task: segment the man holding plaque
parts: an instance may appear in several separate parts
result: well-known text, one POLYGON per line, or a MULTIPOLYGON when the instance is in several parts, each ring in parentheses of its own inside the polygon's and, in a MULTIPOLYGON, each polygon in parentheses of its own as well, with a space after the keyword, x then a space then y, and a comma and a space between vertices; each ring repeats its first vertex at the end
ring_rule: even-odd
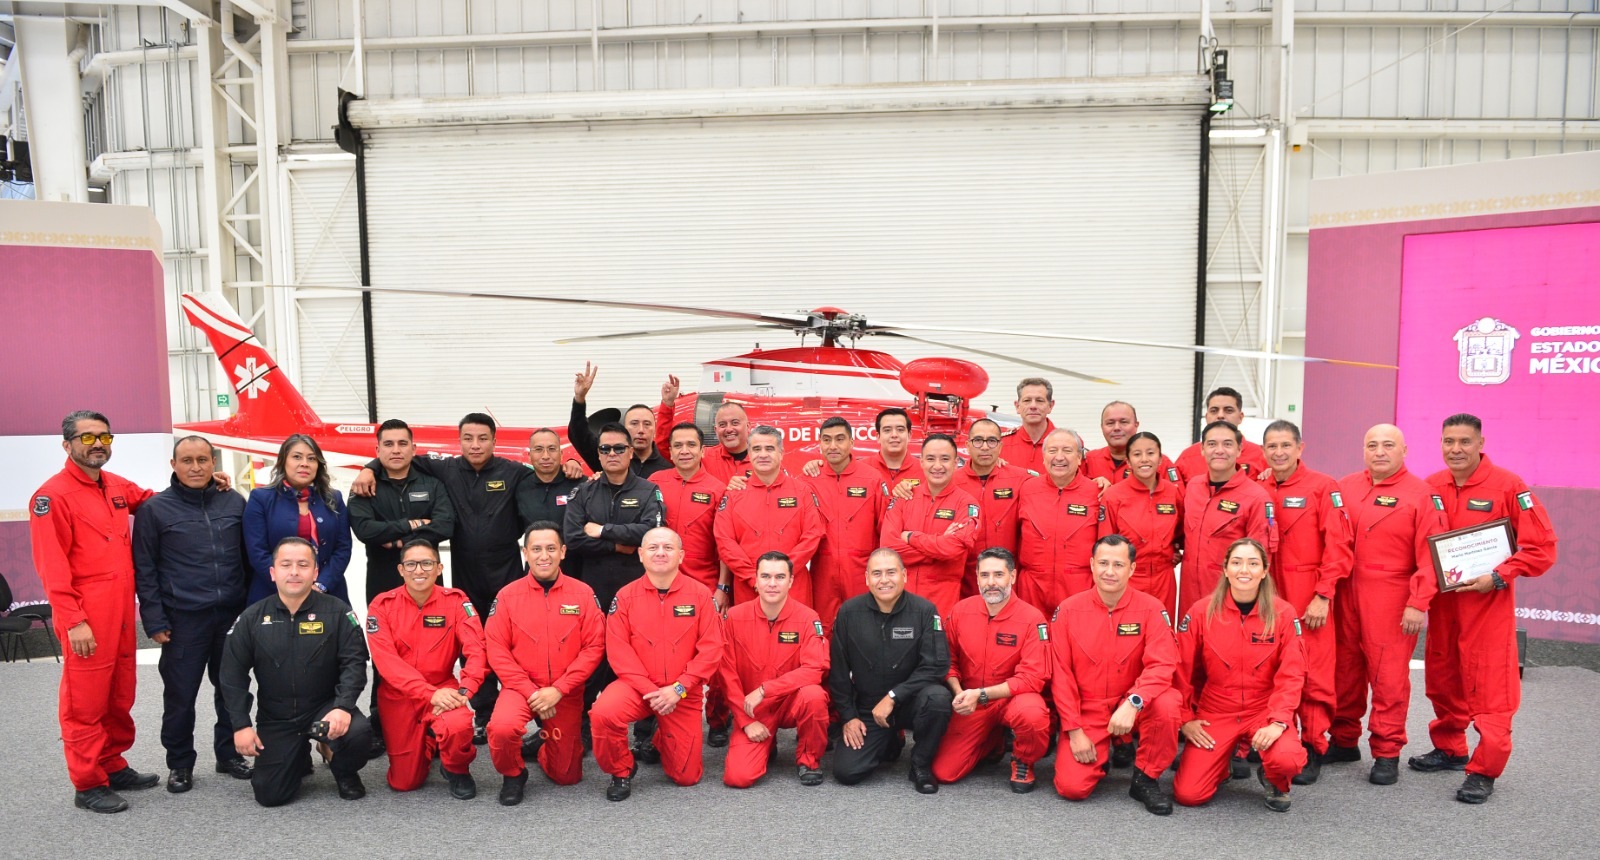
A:
POLYGON ((1408 759, 1411 769, 1424 772, 1465 770, 1467 775, 1455 799, 1472 805, 1486 802, 1511 753, 1511 722, 1520 702, 1520 681, 1517 664, 1514 579, 1544 574, 1556 560, 1556 536, 1546 511, 1519 476, 1492 464, 1485 454, 1480 418, 1463 413, 1444 419, 1441 446, 1447 468, 1427 478, 1434 504, 1443 511, 1451 531, 1501 523, 1510 529, 1513 553, 1494 566, 1492 573, 1454 584, 1445 570, 1444 589, 1432 605, 1426 649, 1426 692, 1436 712, 1429 729, 1435 748, 1427 754, 1408 759), (1469 761, 1466 731, 1471 723, 1481 738, 1469 761))
POLYGON ((1398 782, 1398 757, 1406 742, 1406 716, 1411 695, 1409 661, 1429 607, 1438 590, 1428 538, 1445 530, 1443 515, 1432 499, 1428 485, 1405 468, 1406 445, 1401 430, 1392 424, 1379 424, 1366 432, 1362 449, 1366 468, 1339 481, 1339 494, 1354 535, 1354 563, 1350 577, 1340 584, 1333 602, 1336 636, 1335 710, 1328 750, 1322 762, 1357 762, 1362 717, 1368 713, 1368 688, 1371 692, 1370 747, 1374 760, 1368 781, 1381 786, 1398 782))

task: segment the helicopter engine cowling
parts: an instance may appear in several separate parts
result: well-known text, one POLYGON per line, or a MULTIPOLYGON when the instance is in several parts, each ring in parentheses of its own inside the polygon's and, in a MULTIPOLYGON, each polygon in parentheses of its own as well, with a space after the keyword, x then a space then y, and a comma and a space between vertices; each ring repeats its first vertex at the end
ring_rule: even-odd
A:
POLYGON ((916 399, 913 409, 923 437, 929 433, 947 433, 959 437, 968 402, 988 389, 989 376, 978 364, 954 358, 931 357, 912 360, 901 369, 899 379, 901 386, 916 399))

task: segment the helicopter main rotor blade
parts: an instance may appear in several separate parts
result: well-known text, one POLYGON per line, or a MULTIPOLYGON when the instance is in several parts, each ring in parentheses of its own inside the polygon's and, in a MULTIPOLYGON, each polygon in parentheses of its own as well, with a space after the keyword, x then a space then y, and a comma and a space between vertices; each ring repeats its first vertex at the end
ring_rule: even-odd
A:
MULTIPOLYGON (((792 314, 767 314, 689 306, 642 302, 621 301, 564 296, 531 295, 478 290, 450 290, 412 287, 380 287, 320 284, 316 285, 292 285, 297 289, 332 290, 336 291, 501 299, 521 301, 652 311, 715 318, 744 320, 776 327, 805 329, 810 327, 810 317, 802 313, 792 314)), ((291 285, 267 285, 281 287, 291 285)))
POLYGON ((932 340, 895 331, 884 330, 873 332, 874 334, 913 341, 945 349, 955 350, 1014 363, 1053 373, 1061 374, 1095 383, 1115 385, 1119 384, 1114 381, 1019 357, 956 344, 932 340))
POLYGON ((557 339, 554 343, 563 345, 578 343, 669 336, 753 331, 758 330, 790 330, 790 326, 766 324, 730 324, 723 325, 625 332, 573 337, 557 339))
POLYGON ((876 322, 867 325, 867 334, 885 334, 902 331, 918 331, 963 334, 984 334, 1155 348, 1252 359, 1264 359, 1310 363, 1324 363, 1348 366, 1389 369, 1398 369, 1395 365, 1359 361, 1290 355, 1277 353, 1210 346, 1173 344, 1169 343, 1100 337, 1086 335, 975 328, 960 328, 876 322))

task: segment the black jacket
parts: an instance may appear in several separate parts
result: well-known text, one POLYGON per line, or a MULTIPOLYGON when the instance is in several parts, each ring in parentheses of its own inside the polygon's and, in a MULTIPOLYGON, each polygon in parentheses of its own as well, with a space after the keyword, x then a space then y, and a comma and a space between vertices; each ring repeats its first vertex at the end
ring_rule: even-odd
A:
POLYGON ((643 574, 643 567, 636 553, 618 553, 617 544, 638 548, 648 530, 664 525, 664 507, 659 489, 653 482, 630 472, 622 485, 614 485, 604 476, 584 484, 568 501, 564 529, 568 558, 579 562, 577 578, 589 585, 602 598, 606 598, 623 585, 643 574), (589 538, 583 530, 589 521, 603 525, 601 538, 589 538))
MULTIPOLYGON (((578 489, 586 482, 583 478, 573 479, 558 471, 554 480, 548 483, 541 481, 535 472, 525 481, 531 501, 529 511, 530 523, 545 520, 564 526, 565 516, 570 501, 578 489)), ((562 563, 563 572, 576 578, 582 568, 576 558, 570 555, 562 563)))
MULTIPOLYGON (((598 455, 598 439, 589 425, 584 403, 573 400, 568 427, 568 439, 573 449, 594 472, 602 471, 598 455)), ((673 464, 661 455, 652 440, 648 459, 639 461, 636 456, 630 459, 630 472, 641 477, 647 477, 657 472, 672 468, 673 464)))
POLYGON ((831 650, 830 691, 834 707, 844 722, 855 719, 871 720, 870 711, 893 689, 897 703, 904 702, 929 685, 943 685, 951 667, 946 635, 933 602, 906 591, 890 613, 881 613, 871 593, 856 596, 843 603, 834 622, 831 650))
POLYGON ((312 590, 298 612, 291 615, 277 593, 246 607, 228 634, 220 674, 220 684, 233 730, 252 726, 250 674, 254 669, 259 701, 259 723, 307 723, 323 716, 313 710, 332 698, 334 707, 352 712, 365 685, 368 650, 355 614, 343 600, 312 590))
POLYGON ((455 523, 455 511, 443 482, 416 469, 410 470, 406 479, 395 481, 381 468, 375 472, 375 493, 373 497, 351 496, 348 502, 351 527, 355 537, 366 545, 369 579, 375 570, 393 574, 402 557, 400 547, 388 548, 382 544, 419 538, 428 540, 436 546, 452 537, 455 523), (410 528, 409 520, 428 519, 430 523, 414 530, 410 528))
MULTIPOLYGON (((481 470, 475 470, 464 457, 418 457, 413 460, 412 468, 438 480, 445 486, 456 516, 451 542, 452 585, 466 591, 476 605, 489 605, 502 586, 524 574, 519 545, 523 529, 530 521, 535 502, 531 490, 532 471, 522 464, 493 455, 481 470)), ((375 459, 366 467, 381 475, 381 465, 375 459)))
POLYGON ((171 629, 166 611, 200 611, 220 608, 235 611, 244 605, 251 575, 243 535, 244 497, 235 492, 219 490, 214 483, 201 491, 186 487, 173 475, 170 487, 145 501, 134 520, 131 539, 141 617, 147 636, 171 629))

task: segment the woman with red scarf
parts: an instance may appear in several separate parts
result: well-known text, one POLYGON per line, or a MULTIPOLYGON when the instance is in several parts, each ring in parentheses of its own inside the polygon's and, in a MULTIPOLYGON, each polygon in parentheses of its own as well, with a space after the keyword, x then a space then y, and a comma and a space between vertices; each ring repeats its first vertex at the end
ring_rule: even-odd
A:
POLYGON ((317 443, 307 435, 295 434, 286 439, 280 448, 270 482, 250 492, 243 521, 245 550, 253 572, 247 603, 253 603, 276 592, 270 577, 273 550, 281 539, 298 535, 317 546, 318 576, 314 587, 349 604, 344 574, 351 555, 352 542, 347 508, 339 491, 331 489, 327 463, 317 443))

